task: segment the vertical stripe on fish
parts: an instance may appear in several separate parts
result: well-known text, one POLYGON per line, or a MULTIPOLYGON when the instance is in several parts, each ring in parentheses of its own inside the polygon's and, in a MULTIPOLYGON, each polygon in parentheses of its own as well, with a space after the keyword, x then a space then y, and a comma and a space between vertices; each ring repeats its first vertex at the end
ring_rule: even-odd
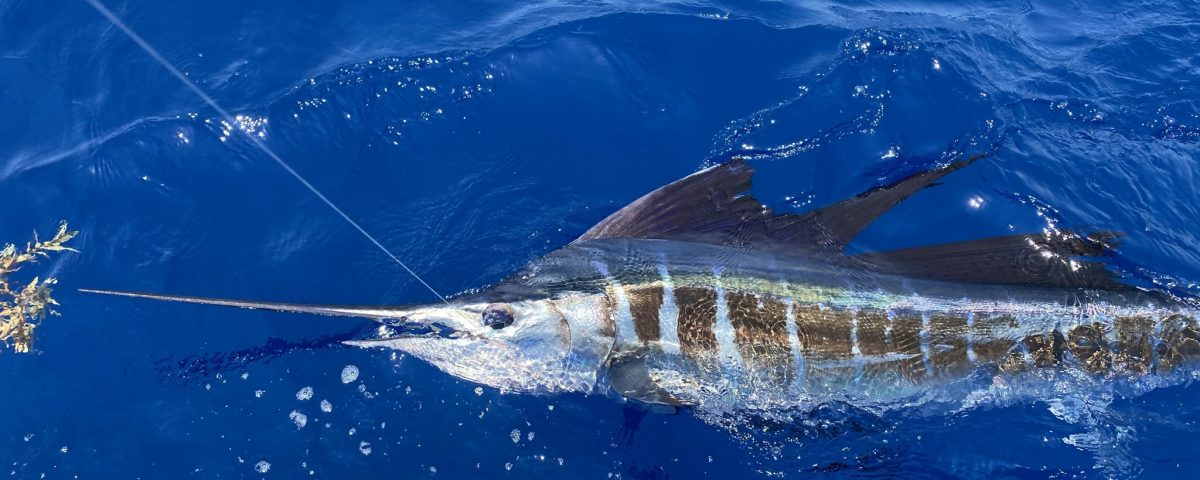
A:
POLYGON ((624 347, 629 347, 637 343, 637 337, 635 331, 629 298, 623 286, 615 282, 611 282, 607 288, 607 295, 613 300, 613 316, 616 329, 616 347, 620 350, 624 347))
POLYGON ((791 388, 798 390, 802 389, 806 383, 805 371, 806 369, 803 350, 795 316, 795 311, 791 299, 784 300, 785 317, 789 349, 792 360, 792 367, 790 370, 793 374, 793 378, 790 384, 791 388))
POLYGON ((965 313, 951 313, 930 315, 929 322, 930 362, 935 375, 942 376, 960 376, 965 373, 971 371, 973 367, 967 356, 967 336, 969 332, 965 313))
POLYGON ((1168 372, 1173 370, 1186 362, 1193 362, 1200 361, 1200 327, 1195 319, 1181 315, 1173 315, 1163 320, 1158 349, 1160 371, 1168 372))
POLYGON ((897 357, 890 333, 890 321, 886 312, 882 310, 871 310, 863 309, 856 314, 858 347, 863 358, 862 377, 862 382, 885 382, 894 383, 898 378, 896 368, 900 361, 897 357))
POLYGON ((714 329, 716 318, 716 305, 717 295, 713 289, 689 286, 674 288, 676 305, 678 306, 678 322, 677 329, 680 349, 683 355, 691 360, 698 366, 707 366, 707 362, 717 350, 717 341, 714 329))
POLYGON ((778 299, 770 297, 761 298, 753 294, 737 292, 727 292, 726 297, 730 322, 735 332, 737 346, 752 384, 767 385, 777 388, 787 387, 792 381, 792 354, 787 319, 787 304, 778 299))
POLYGON ((1151 370, 1153 343, 1152 335, 1155 321, 1145 316, 1129 316, 1114 318, 1113 327, 1116 332, 1118 353, 1116 363, 1118 368, 1136 374, 1144 374, 1151 370))
POLYGON ((718 281, 715 288, 716 296, 716 320, 714 326, 714 334, 717 340, 718 352, 718 360, 725 371, 741 370, 745 366, 736 342, 736 335, 730 319, 728 301, 725 290, 720 283, 718 274, 718 281))
POLYGON ((657 283, 630 286, 626 289, 628 294, 630 309, 637 338, 644 344, 658 342, 661 336, 660 327, 660 312, 664 299, 664 290, 662 285, 657 283))
POLYGON ((678 326, 679 310, 672 281, 663 259, 658 267, 663 290, 663 299, 658 316, 659 320, 660 346, 663 352, 672 355, 680 355, 680 342, 678 332, 678 326))
POLYGON ((928 370, 925 365, 924 354, 922 348, 922 336, 923 322, 921 316, 911 312, 903 311, 892 314, 891 325, 892 338, 894 347, 892 351, 904 357, 896 363, 896 373, 903 379, 912 383, 916 383, 928 377, 928 370))
POLYGON ((856 371, 853 362, 851 326, 853 312, 845 309, 824 308, 814 305, 798 305, 793 308, 799 337, 805 356, 805 376, 808 387, 830 391, 836 391, 844 388, 856 371))
POLYGON ((1016 342, 1012 338, 1018 325, 1015 318, 1006 314, 975 314, 969 333, 973 339, 972 347, 978 363, 1001 363, 1009 354, 1016 342))

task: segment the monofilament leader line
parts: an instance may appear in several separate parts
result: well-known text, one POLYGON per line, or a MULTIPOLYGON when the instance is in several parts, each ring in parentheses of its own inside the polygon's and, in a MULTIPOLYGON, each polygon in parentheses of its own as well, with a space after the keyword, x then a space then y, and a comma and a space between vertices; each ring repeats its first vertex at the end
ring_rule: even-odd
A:
MULTIPOLYGON (((423 279, 336 205, 278 155, 266 145, 264 141, 247 130, 239 128, 253 144, 305 187, 396 263, 445 303, 449 305, 447 300, 423 279)), ((238 124, 235 118, 219 105, 216 101, 169 62, 150 44, 128 26, 99 0, 84 0, 89 4, 138 45, 150 56, 197 95, 220 115, 230 125, 238 124)))

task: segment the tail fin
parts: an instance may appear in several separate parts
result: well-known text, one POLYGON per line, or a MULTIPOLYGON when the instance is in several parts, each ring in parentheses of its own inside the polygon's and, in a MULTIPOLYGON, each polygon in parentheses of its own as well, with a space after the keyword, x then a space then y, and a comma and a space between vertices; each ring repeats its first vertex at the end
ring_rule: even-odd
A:
POLYGON ((168 301, 210 305, 215 305, 285 312, 313 314, 332 316, 355 317, 375 319, 399 319, 408 307, 384 307, 299 304, 272 302, 248 301, 173 295, 90 289, 80 289, 81 292, 168 301))

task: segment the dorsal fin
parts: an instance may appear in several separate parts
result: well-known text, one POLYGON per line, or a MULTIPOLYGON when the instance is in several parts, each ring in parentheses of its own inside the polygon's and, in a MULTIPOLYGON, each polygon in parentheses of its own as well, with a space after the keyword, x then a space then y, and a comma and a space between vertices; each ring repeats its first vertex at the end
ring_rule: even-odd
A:
POLYGON ((686 240, 801 253, 817 250, 841 252, 848 243, 879 216, 915 192, 932 184, 950 172, 960 169, 983 155, 957 161, 939 169, 915 174, 890 185, 873 189, 850 199, 804 214, 777 215, 749 194, 754 169, 742 159, 738 158, 696 173, 660 188, 634 201, 603 220, 584 233, 577 241, 607 238, 644 238, 686 240))
POLYGON ((705 169, 664 186, 637 199, 595 225, 576 240, 583 241, 605 238, 674 238, 699 234, 727 233, 746 221, 762 220, 771 216, 762 204, 750 196, 743 196, 750 188, 754 170, 742 159, 736 158, 728 162, 705 169))
POLYGON ((856 255, 852 258, 860 260, 875 271, 898 274, 908 277, 967 283, 1022 285, 1046 287, 1080 287, 1110 289, 1126 288, 1099 258, 1109 256, 1115 248, 1115 240, 1122 235, 1115 232, 1096 232, 1084 237, 1068 230, 1050 233, 1014 235, 856 255))
POLYGON ((961 169, 986 155, 978 154, 965 159, 955 161, 943 167, 911 175, 892 184, 871 189, 855 197, 800 215, 784 215, 775 220, 778 240, 790 242, 802 241, 840 252, 863 230, 886 212, 920 190, 935 185, 937 181, 950 173, 961 169))

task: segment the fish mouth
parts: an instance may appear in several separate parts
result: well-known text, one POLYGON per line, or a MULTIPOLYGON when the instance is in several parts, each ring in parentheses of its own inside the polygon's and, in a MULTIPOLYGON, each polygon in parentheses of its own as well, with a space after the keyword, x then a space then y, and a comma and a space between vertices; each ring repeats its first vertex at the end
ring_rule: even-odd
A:
POLYGON ((378 328, 379 334, 376 340, 383 340, 405 338, 433 338, 452 339, 473 338, 473 334, 453 328, 441 322, 413 322, 397 319, 393 322, 388 322, 378 328))
POLYGON ((395 349, 393 342, 407 340, 437 340, 455 343, 467 340, 475 340, 479 337, 472 333, 456 329, 441 322, 404 321, 396 319, 359 334, 353 338, 343 341, 343 345, 366 348, 390 346, 395 349))

